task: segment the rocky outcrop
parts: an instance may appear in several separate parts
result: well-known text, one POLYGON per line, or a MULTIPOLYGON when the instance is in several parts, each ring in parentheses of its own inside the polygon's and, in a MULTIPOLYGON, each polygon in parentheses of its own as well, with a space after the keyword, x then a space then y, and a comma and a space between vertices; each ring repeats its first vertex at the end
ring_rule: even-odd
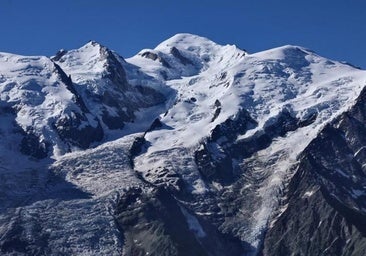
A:
MULTIPOLYGON (((256 121, 252 119, 246 110, 242 109, 235 118, 226 120, 226 121, 216 126, 212 131, 210 136, 205 143, 201 144, 200 148, 195 153, 195 161, 201 174, 208 180, 224 183, 232 182, 235 176, 234 169, 232 162, 233 157, 232 155, 231 148, 239 134, 243 134, 248 130, 255 127, 257 125, 256 121)), ((220 102, 216 100, 216 109, 221 109, 220 102)))
POLYGON ((135 86, 129 85, 126 79, 126 74, 122 65, 108 49, 102 47, 103 51, 102 55, 107 59, 106 69, 108 73, 102 78, 107 80, 108 83, 111 83, 111 87, 107 90, 104 91, 102 95, 94 95, 95 101, 101 103, 107 107, 102 106, 102 113, 101 120, 107 125, 109 129, 123 129, 125 122, 132 122, 135 118, 135 113, 141 108, 145 108, 157 105, 162 103, 165 101, 165 97, 157 91, 148 87, 139 85, 135 86), (115 110, 111 112, 109 108, 115 110))
POLYGON ((41 159, 47 157, 50 149, 51 143, 46 141, 41 141, 41 139, 36 135, 33 133, 35 132, 30 129, 28 131, 24 132, 25 131, 22 132, 23 136, 20 146, 20 152, 26 155, 28 155, 37 159, 41 159))
POLYGON ((163 66, 167 68, 171 68, 171 67, 167 61, 163 58, 157 54, 149 51, 146 51, 142 53, 141 56, 155 61, 156 60, 158 60, 163 66))
MULTIPOLYGON (((309 125, 315 120, 316 115, 310 115, 307 119, 301 120, 295 117, 285 108, 278 115, 267 121, 263 129, 257 132, 252 136, 246 139, 237 140, 238 135, 244 134, 248 130, 257 127, 257 122, 250 117, 249 113, 245 110, 241 110, 238 114, 236 118, 227 120, 221 124, 217 125, 212 131, 206 143, 201 144, 200 149, 196 151, 195 156, 196 162, 202 175, 210 180, 226 183, 233 180, 235 173, 232 161, 234 159, 238 160, 247 158, 260 150, 268 147, 277 136, 285 136, 287 132, 309 125)), ((217 100, 216 106, 216 110, 221 108, 217 100)))
POLYGON ((103 74, 103 77, 108 79, 114 83, 112 84, 118 88, 118 89, 123 90, 127 90, 131 88, 128 82, 126 77, 126 73, 121 63, 116 57, 113 52, 112 52, 107 48, 103 46, 100 47, 100 52, 101 58, 105 59, 106 61, 104 65, 106 69, 107 73, 103 74))
POLYGON ((241 242, 237 239, 230 238, 223 235, 214 227, 209 223, 202 220, 193 215, 170 194, 162 188, 152 189, 147 193, 140 189, 136 188, 130 190, 123 195, 119 201, 115 214, 117 222, 123 234, 125 243, 124 250, 124 255, 188 255, 241 255, 241 242))
POLYGON ((194 65, 192 61, 181 54, 181 53, 176 47, 172 47, 170 51, 171 54, 176 58, 184 65, 194 65))
MULTIPOLYGON (((76 103, 84 113, 88 113, 90 112, 87 108, 84 101, 75 88, 75 87, 72 81, 71 76, 67 76, 65 72, 62 70, 60 66, 55 63, 54 62, 55 70, 55 71, 58 75, 60 79, 66 86, 69 91, 74 95, 76 103)), ((64 55, 66 53, 65 51, 64 55)))
POLYGON ((89 124, 88 119, 84 116, 80 114, 76 113, 72 113, 71 115, 67 115, 59 119, 55 122, 54 127, 61 138, 65 142, 69 143, 74 146, 81 147, 79 148, 85 149, 89 147, 93 142, 98 142, 103 139, 104 133, 102 128, 98 120, 96 119, 93 120, 96 125, 95 127, 89 124))

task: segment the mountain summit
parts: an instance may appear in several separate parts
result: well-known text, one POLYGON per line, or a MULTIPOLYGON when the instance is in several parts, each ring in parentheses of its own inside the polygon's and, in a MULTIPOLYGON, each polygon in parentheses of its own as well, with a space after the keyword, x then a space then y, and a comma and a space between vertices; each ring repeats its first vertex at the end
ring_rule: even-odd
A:
POLYGON ((290 45, 252 54, 231 45, 219 45, 206 38, 189 34, 178 34, 151 49, 143 49, 135 56, 124 60, 115 52, 93 41, 76 50, 60 50, 53 58, 0 53, 0 177, 0 251, 2 255, 246 255, 364 255, 366 251, 366 161, 364 156, 366 145, 366 72, 342 63, 324 58, 305 48, 290 45))

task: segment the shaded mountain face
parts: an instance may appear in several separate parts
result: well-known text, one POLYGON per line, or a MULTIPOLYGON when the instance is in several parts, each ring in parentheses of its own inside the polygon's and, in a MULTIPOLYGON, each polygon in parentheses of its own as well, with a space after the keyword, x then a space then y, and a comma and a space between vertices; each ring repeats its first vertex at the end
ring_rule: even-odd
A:
POLYGON ((262 52, 250 54, 232 45, 221 46, 203 37, 187 34, 178 34, 160 44, 154 49, 145 49, 129 59, 124 59, 109 49, 93 41, 75 50, 62 50, 52 57, 28 57, 0 52, 0 178, 0 251, 2 255, 148 255, 364 255, 366 246, 366 175, 365 168, 366 72, 350 66, 326 59, 303 47, 285 46, 262 52))

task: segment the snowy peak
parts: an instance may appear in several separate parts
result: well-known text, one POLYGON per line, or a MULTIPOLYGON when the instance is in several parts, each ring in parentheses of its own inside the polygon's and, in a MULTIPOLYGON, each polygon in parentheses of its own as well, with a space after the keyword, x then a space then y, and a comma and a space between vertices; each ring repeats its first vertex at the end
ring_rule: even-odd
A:
POLYGON ((207 54, 211 54, 220 47, 219 45, 210 40, 206 38, 195 35, 189 34, 185 34, 177 34, 159 44, 155 49, 155 50, 167 53, 171 52, 174 48, 182 51, 186 51, 190 52, 195 55, 200 56, 207 54))
POLYGON ((73 82, 77 84, 77 89, 81 92, 87 90, 94 94, 103 95, 104 92, 110 90, 121 90, 126 91, 131 89, 126 79, 126 74, 121 62, 123 59, 104 46, 94 41, 90 41, 90 42, 78 49, 67 51, 61 50, 53 59, 72 78, 73 82))
POLYGON ((206 38, 190 34, 177 34, 158 45, 155 49, 151 50, 147 49, 143 50, 127 61, 142 68, 144 71, 152 76, 169 80, 179 78, 183 76, 194 76, 214 65, 219 65, 219 67, 227 66, 231 63, 236 62, 241 59, 246 55, 245 51, 241 50, 234 45, 228 45, 224 46, 217 44, 206 38))
POLYGON ((65 72, 71 75, 74 81, 78 83, 82 83, 83 81, 95 79, 97 77, 101 77, 106 71, 106 66, 108 66, 108 61, 112 55, 110 51, 105 47, 95 41, 91 41, 78 49, 68 51, 62 50, 52 59, 57 62, 58 62, 65 72))
POLYGON ((280 62, 285 64, 289 67, 293 69, 300 69, 305 67, 311 64, 319 61, 322 62, 327 62, 330 66, 333 62, 324 58, 305 48, 298 46, 288 45, 284 45, 286 46, 279 47, 264 51, 252 54, 251 56, 262 59, 265 59, 269 61, 273 61, 280 62))
POLYGON ((267 50, 262 51, 254 54, 258 55, 262 55, 267 57, 268 59, 272 58, 273 59, 282 59, 288 54, 294 55, 301 54, 299 55, 310 54, 315 54, 314 52, 310 50, 300 46, 294 45, 285 45, 283 46, 282 46, 274 48, 267 50))
POLYGON ((241 50, 234 45, 229 45, 223 46, 216 43, 207 38, 195 35, 184 33, 180 34, 177 34, 159 44, 154 50, 161 51, 161 52, 174 54, 175 50, 186 52, 192 55, 199 57, 203 60, 208 57, 214 55, 218 52, 220 52, 224 47, 225 49, 229 48, 233 51, 237 51, 243 53, 245 52, 241 50))
MULTIPOLYGON (((91 41, 78 49, 68 51, 64 50, 60 50, 52 59, 60 65, 65 72, 71 76, 74 82, 80 85, 85 85, 87 86, 94 81, 105 78, 111 80, 113 84, 118 86, 123 90, 128 90, 128 83, 126 79, 125 71, 121 63, 125 60, 114 53, 106 47, 94 41, 91 41)), ((105 89, 101 82, 101 85, 90 89, 96 91, 104 91, 105 89)))

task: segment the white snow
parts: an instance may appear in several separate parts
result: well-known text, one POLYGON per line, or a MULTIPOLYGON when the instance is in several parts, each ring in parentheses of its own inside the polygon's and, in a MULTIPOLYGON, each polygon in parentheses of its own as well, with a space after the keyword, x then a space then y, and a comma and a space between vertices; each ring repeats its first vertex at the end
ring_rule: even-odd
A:
POLYGON ((318 189, 313 190, 307 191, 306 191, 304 195, 303 194, 303 198, 307 198, 311 197, 314 193, 318 191, 318 189))
POLYGON ((354 157, 357 157, 362 151, 366 149, 366 147, 361 147, 361 148, 357 150, 354 154, 354 157))
MULTIPOLYGON (((69 115, 81 112, 79 108, 75 103, 74 95, 68 90, 66 85, 61 80, 52 61, 46 57, 39 56, 30 57, 4 53, 0 53, 0 75, 2 79, 0 81, 0 91, 1 99, 7 106, 17 109, 15 121, 24 131, 31 129, 33 133, 41 138, 41 142, 44 141, 52 142, 55 148, 53 153, 56 155, 58 150, 62 155, 66 150, 52 127, 54 122, 65 115, 69 115)), ((8 123, 8 127, 13 125, 8 123)))
POLYGON ((62 65, 62 69, 68 74, 70 75, 73 81, 78 84, 83 84, 87 82, 86 86, 94 86, 94 87, 90 88, 92 92, 92 90, 100 90, 101 86, 95 87, 94 84, 88 84, 87 81, 94 81, 100 79, 105 72, 105 66, 107 59, 102 57, 102 46, 94 41, 90 41, 90 42, 78 49, 68 51, 58 62, 62 65))

